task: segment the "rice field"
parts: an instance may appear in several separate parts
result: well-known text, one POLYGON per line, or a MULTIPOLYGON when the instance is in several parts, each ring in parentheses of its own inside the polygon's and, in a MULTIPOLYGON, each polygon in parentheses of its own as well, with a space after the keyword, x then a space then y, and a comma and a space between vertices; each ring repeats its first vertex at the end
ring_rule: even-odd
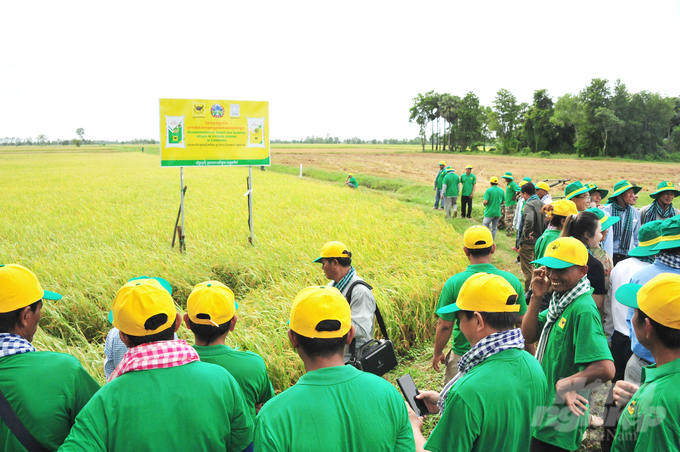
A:
MULTIPOLYGON (((62 301, 46 303, 35 344, 38 349, 62 351, 75 355, 95 378, 103 382, 103 341, 110 327, 106 318, 116 291, 131 277, 146 275, 163 277, 171 283, 178 310, 182 313, 193 285, 209 279, 221 280, 235 291, 239 305, 239 322, 227 344, 260 353, 266 361, 275 390, 283 390, 295 382, 303 372, 302 364, 285 337, 290 304, 298 291, 307 286, 327 283, 318 264, 311 263, 325 242, 341 240, 352 250, 357 271, 372 285, 392 339, 403 354, 414 345, 431 340, 434 332, 433 309, 445 279, 465 267, 460 238, 440 216, 376 193, 267 171, 253 170, 255 246, 248 244, 246 168, 185 168, 186 254, 170 247, 179 201, 179 169, 160 169, 157 156, 137 152, 41 153, 1 152, 0 157, 0 187, 4 197, 0 227, 0 262, 22 264, 35 272, 45 288, 63 294, 62 301)), ((191 333, 182 326, 178 336, 191 341, 191 333)))

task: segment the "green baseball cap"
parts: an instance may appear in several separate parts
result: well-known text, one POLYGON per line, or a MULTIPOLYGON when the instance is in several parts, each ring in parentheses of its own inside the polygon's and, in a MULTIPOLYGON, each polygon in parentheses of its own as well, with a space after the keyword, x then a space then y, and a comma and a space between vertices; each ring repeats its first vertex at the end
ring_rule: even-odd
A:
POLYGON ((663 221, 661 225, 662 239, 654 247, 655 250, 661 251, 666 249, 679 248, 680 246, 680 214, 663 221))
POLYGON ((583 184, 579 180, 568 185, 565 189, 565 196, 567 200, 569 200, 578 195, 589 192, 588 186, 583 184))
POLYGON ((659 194, 666 191, 673 191, 675 196, 680 196, 680 192, 675 187, 674 183, 669 181, 663 181, 657 185, 657 190, 650 194, 651 199, 656 199, 659 194))
POLYGON ((531 177, 525 177, 521 180, 525 181, 530 182, 532 182, 532 181, 531 177))
POLYGON ((505 173, 502 177, 507 179, 514 180, 514 178, 511 172, 505 172, 505 173))
POLYGON ((613 202, 613 198, 614 198, 628 190, 632 188, 636 194, 643 188, 632 184, 628 180, 623 180, 618 182, 614 186, 613 190, 614 190, 609 199, 609 203, 613 202))
POLYGON ((596 215, 601 223, 601 227, 602 231, 604 231, 614 224, 620 221, 620 217, 610 217, 602 210, 598 208, 590 208, 585 211, 590 212, 596 215))
POLYGON ((646 257, 658 254, 659 250, 655 250, 655 246, 662 240, 662 230, 661 226, 664 220, 654 220, 646 223, 640 227, 638 235, 639 241, 639 245, 630 251, 628 255, 635 257, 646 257))

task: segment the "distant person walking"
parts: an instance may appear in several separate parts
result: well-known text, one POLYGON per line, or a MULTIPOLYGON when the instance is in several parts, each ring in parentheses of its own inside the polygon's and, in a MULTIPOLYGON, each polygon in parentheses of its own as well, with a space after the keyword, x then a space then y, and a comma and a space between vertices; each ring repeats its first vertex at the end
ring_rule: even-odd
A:
MULTIPOLYGON (((447 172, 445 168, 445 162, 440 160, 439 164, 439 168, 440 168, 434 183, 435 197, 434 210, 440 209, 440 199, 443 205, 442 190, 443 180, 447 172)), ((441 208, 443 211, 444 207, 442 204, 441 208)))
POLYGON ((680 191, 676 190, 675 185, 669 181, 664 181, 658 184, 656 191, 649 195, 654 200, 652 204, 642 207, 640 210, 641 225, 651 221, 660 220, 664 220, 680 214, 680 210, 673 207, 672 202, 675 197, 680 195, 680 191))
POLYGON ((498 185, 498 178, 494 176, 490 178, 490 187, 485 192, 483 199, 483 204, 485 207, 484 212, 483 225, 490 229, 494 240, 498 226, 498 223, 501 217, 501 204, 503 201, 504 192, 498 185))
POLYGON ((471 218, 472 206, 472 201, 474 194, 476 183, 476 176, 472 173, 473 165, 467 165, 465 173, 461 176, 460 180, 462 185, 461 192, 461 203, 462 207, 461 218, 471 218))
POLYGON ((505 194, 505 198, 504 222, 506 229, 506 235, 510 238, 514 232, 514 219, 518 197, 520 189, 519 185, 514 180, 514 178, 510 172, 506 172, 503 176, 507 184, 505 194))
POLYGON ((347 178, 345 184, 346 185, 353 189, 355 189, 359 186, 358 185, 356 178, 354 178, 352 173, 349 173, 347 178))
POLYGON ((459 192, 459 186, 460 178, 450 166, 446 168, 447 173, 443 180, 442 192, 445 197, 445 202, 446 218, 451 218, 453 208, 453 218, 456 218, 457 214, 457 200, 459 192))

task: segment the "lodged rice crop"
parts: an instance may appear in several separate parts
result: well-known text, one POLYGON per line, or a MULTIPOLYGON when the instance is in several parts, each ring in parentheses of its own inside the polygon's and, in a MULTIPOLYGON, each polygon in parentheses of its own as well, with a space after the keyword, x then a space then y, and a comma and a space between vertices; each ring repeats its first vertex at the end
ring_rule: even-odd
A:
MULTIPOLYGON (((19 263, 34 271, 46 289, 62 293, 63 300, 46 303, 35 344, 40 349, 73 353, 98 380, 103 383, 103 343, 110 326, 106 318, 116 291, 131 277, 145 275, 162 277, 170 281, 179 313, 185 312, 187 298, 194 284, 210 279, 218 279, 233 288, 239 304, 237 327, 226 343, 263 355, 276 389, 281 391, 295 382, 303 372, 302 364, 289 344, 286 335, 290 303, 301 288, 327 283, 319 264, 311 263, 327 240, 342 240, 352 252, 355 268, 372 286, 390 334, 401 354, 434 336, 434 307, 445 278, 464 269, 461 239, 443 219, 380 194, 257 169, 253 170, 255 246, 250 246, 246 192, 247 168, 185 168, 185 183, 188 187, 185 203, 186 254, 169 247, 179 202, 179 169, 160 169, 157 156, 137 153, 99 154, 0 155, 0 186, 3 196, 0 230, 0 263, 19 263)), ((191 333, 182 326, 178 336, 191 341, 191 333)))

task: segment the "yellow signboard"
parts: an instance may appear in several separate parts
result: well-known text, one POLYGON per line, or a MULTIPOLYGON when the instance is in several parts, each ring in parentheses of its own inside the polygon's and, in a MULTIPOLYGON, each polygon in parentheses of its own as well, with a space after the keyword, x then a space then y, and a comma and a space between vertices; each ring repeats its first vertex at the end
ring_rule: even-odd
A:
POLYGON ((160 99, 161 159, 161 166, 245 166, 270 165, 269 127, 268 102, 194 99, 160 99))

